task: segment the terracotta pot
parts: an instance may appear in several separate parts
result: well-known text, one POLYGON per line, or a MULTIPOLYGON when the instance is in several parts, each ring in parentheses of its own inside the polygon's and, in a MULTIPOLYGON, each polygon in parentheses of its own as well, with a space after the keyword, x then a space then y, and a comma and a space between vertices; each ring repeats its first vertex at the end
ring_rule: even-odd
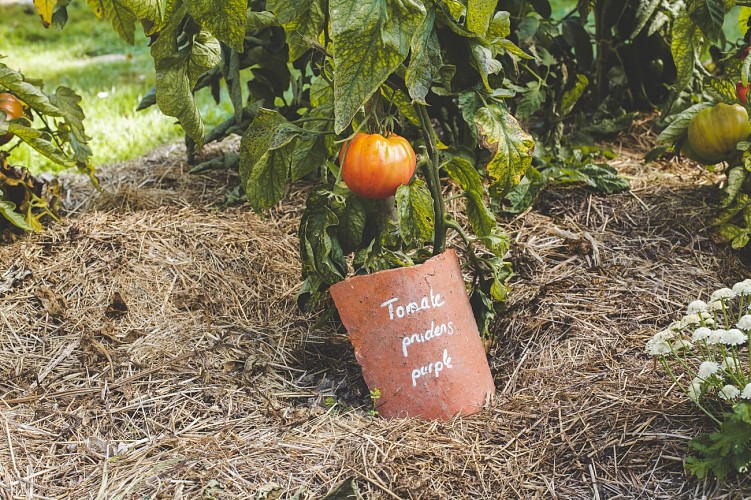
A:
POLYGON ((458 414, 467 415, 478 412, 496 391, 468 298, 456 253, 449 250, 417 266, 390 270, 350 278, 331 287, 331 293, 342 320, 347 329, 365 380, 371 390, 379 389, 381 394, 376 404, 377 413, 387 418, 417 416, 429 419, 449 419, 458 414))

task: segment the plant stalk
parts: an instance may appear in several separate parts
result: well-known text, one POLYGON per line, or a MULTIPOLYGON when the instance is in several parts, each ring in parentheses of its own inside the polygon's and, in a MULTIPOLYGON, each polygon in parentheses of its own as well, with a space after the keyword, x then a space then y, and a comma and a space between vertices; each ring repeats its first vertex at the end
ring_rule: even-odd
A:
POLYGON ((446 243, 445 203, 443 197, 440 182, 438 150, 437 147, 437 139, 426 108, 424 105, 418 104, 415 107, 418 113, 420 124, 427 147, 429 162, 422 162, 423 173, 425 174, 427 184, 432 196, 435 219, 434 229, 433 256, 438 255, 444 252, 446 243))

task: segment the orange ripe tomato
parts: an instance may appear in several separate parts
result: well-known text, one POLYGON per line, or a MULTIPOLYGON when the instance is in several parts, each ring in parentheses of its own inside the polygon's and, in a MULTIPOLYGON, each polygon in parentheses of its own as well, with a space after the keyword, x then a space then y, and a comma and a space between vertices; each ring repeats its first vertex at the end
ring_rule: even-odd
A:
POLYGON ((345 183, 352 192, 362 197, 375 200, 382 199, 394 195, 400 185, 409 183, 416 167, 416 155, 410 143, 404 138, 395 134, 390 134, 386 137, 376 134, 357 133, 351 141, 344 143, 339 156, 342 177, 345 183))

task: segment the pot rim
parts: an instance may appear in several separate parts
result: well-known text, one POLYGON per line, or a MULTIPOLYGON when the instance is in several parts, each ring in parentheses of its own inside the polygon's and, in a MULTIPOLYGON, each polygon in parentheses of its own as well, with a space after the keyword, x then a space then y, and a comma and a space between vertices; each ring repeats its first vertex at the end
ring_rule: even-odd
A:
POLYGON ((372 276, 381 275, 385 275, 389 273, 397 273, 412 269, 416 269, 434 260, 444 257, 450 259, 455 259, 458 263, 458 255, 455 249, 451 248, 447 248, 444 252, 431 257, 422 263, 411 266, 397 267, 397 268, 381 270, 374 273, 370 273, 361 275, 354 275, 346 278, 330 286, 331 289, 347 283, 352 283, 356 281, 366 280, 372 276))

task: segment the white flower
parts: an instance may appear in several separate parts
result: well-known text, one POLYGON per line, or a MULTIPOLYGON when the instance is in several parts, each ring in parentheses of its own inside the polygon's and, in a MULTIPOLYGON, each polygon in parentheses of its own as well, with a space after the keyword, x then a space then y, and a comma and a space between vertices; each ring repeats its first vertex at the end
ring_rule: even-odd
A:
POLYGON ((712 361, 704 361, 700 366, 697 375, 699 379, 706 380, 720 369, 717 363, 712 361))
POLYGON ((682 338, 679 338, 672 343, 672 350, 676 352, 683 350, 693 350, 693 344, 689 341, 682 338))
POLYGON ((701 312, 699 314, 701 318, 705 325, 710 326, 712 326, 716 323, 712 314, 707 312, 701 312))
POLYGON ((738 296, 751 295, 751 279, 747 279, 737 283, 732 287, 732 291, 738 296))
POLYGON ((690 326, 700 325, 702 319, 699 315, 694 313, 695 314, 689 314, 685 316, 680 320, 679 325, 679 330, 690 326))
POLYGON ((688 305, 687 310, 687 314, 693 314, 707 311, 707 305, 705 301, 699 300, 695 300, 688 305))
POLYGON ((694 379, 691 384, 687 387, 688 396, 692 401, 697 402, 701 396, 702 392, 702 387, 701 380, 697 379, 694 379))
POLYGON ((719 329, 712 330, 706 341, 708 345, 709 344, 717 344, 722 343, 725 336, 726 330, 722 328, 719 329))
POLYGON ((745 343, 747 339, 745 334, 739 329, 733 328, 725 332, 723 339, 723 343, 729 345, 741 345, 745 343))
POLYGON ((724 360, 720 366, 720 368, 731 371, 737 371, 740 367, 740 363, 734 358, 729 356, 724 358, 724 360))
POLYGON ((739 396, 741 392, 738 388, 733 385, 728 384, 723 387, 718 393, 721 398, 727 401, 734 400, 739 396))
POLYGON ((666 342, 661 340, 657 341, 653 339, 646 343, 646 351, 648 355, 654 356, 663 355, 667 354, 671 352, 671 346, 666 342))
POLYGON ((711 302, 723 300, 728 300, 734 298, 736 294, 732 289, 724 287, 726 288, 721 288, 713 292, 710 297, 709 301, 711 302))
POLYGON ((723 302, 722 300, 716 300, 708 303, 708 310, 711 311, 722 311, 724 307, 723 302))
POLYGON ((711 328, 705 327, 699 327, 693 332, 692 339, 695 343, 701 341, 708 339, 712 332, 711 328))
POLYGON ((751 399, 751 382, 744 387, 744 388, 741 394, 741 397, 745 399, 751 399))
POLYGON ((751 315, 747 314, 743 316, 742 316, 738 322, 736 326, 741 329, 744 330, 751 330, 751 315))

